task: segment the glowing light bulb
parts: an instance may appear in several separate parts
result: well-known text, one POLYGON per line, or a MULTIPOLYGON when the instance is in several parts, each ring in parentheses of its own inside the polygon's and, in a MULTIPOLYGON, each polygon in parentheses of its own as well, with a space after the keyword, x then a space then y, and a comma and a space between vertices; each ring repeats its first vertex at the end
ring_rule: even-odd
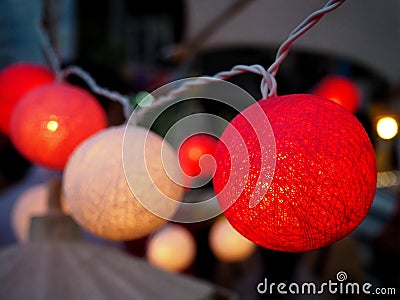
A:
POLYGON ((348 111, 327 99, 316 95, 299 94, 268 98, 250 106, 235 117, 226 128, 221 136, 215 152, 217 167, 213 180, 215 193, 225 216, 233 227, 248 239, 263 247, 275 250, 289 252, 300 252, 314 250, 336 242, 350 233, 363 221, 369 210, 375 195, 377 173, 374 149, 361 123, 348 111), (276 157, 275 166, 273 160, 267 159, 276 157), (268 143, 274 137, 275 147, 273 142, 268 143))
POLYGON ((398 132, 398 123, 395 118, 387 116, 388 117, 383 117, 378 120, 376 127, 377 133, 380 138, 387 140, 394 138, 397 134, 398 132))
POLYGON ((47 128, 50 132, 54 132, 57 131, 57 130, 59 126, 58 122, 54 120, 50 120, 50 122, 49 120, 46 126, 47 128))
POLYGON ((179 154, 179 161, 183 170, 185 174, 190 176, 211 177, 214 173, 214 160, 211 158, 214 156, 216 147, 218 140, 214 137, 207 134, 197 134, 190 137, 183 141, 179 149, 178 156, 179 154), (202 158, 205 158, 202 165, 202 158))
POLYGON ((361 93, 357 85, 350 79, 343 76, 333 75, 329 75, 321 80, 313 90, 313 94, 324 97, 333 101, 339 104, 352 113, 357 112, 361 103, 361 93))
POLYGON ((197 148, 194 148, 189 150, 189 158, 192 160, 197 162, 200 158, 202 154, 202 153, 201 149, 197 148))
POLYGON ((50 70, 46 66, 30 62, 18 62, 8 66, 0 71, 0 131, 2 131, 8 135, 10 131, 10 119, 17 104, 23 97, 26 94, 30 91, 43 85, 52 83, 54 80, 54 76, 50 70))
POLYGON ((64 196, 72 216, 83 228, 102 238, 119 241, 141 238, 153 232, 165 224, 166 220, 158 216, 162 215, 168 217, 172 216, 177 210, 177 203, 183 198, 183 188, 172 181, 165 171, 162 154, 168 162, 168 171, 176 179, 180 175, 180 171, 175 152, 171 146, 156 134, 141 127, 122 126, 110 127, 92 136, 81 143, 73 153, 68 161, 64 174, 63 183, 64 196), (129 154, 122 155, 124 132, 129 144, 129 154), (158 214, 151 213, 143 206, 142 202, 150 205, 158 214), (136 180, 128 182, 125 177, 136 180), (166 199, 174 200, 165 204, 166 199), (126 164, 123 168, 123 156, 126 164))
POLYGON ((15 148, 27 159, 35 163, 48 168, 60 170, 64 169, 66 162, 73 151, 82 141, 101 130, 107 126, 107 120, 105 112, 97 100, 89 93, 83 89, 66 83, 51 83, 31 90, 24 95, 15 106, 10 121, 10 129, 9 134, 15 148))
POLYGON ((135 102, 141 107, 146 107, 151 105, 154 100, 154 98, 150 93, 143 91, 141 92, 139 92, 135 97, 135 102))

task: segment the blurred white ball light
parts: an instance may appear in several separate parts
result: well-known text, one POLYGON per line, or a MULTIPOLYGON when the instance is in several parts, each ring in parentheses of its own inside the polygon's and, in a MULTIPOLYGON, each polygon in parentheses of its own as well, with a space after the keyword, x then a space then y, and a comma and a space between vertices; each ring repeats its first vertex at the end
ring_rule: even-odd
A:
MULTIPOLYGON (((48 187, 46 183, 35 185, 29 188, 21 194, 14 204, 11 214, 11 218, 12 228, 17 239, 21 243, 28 242, 29 238, 29 234, 31 219, 32 217, 41 216, 45 215, 48 211, 48 187)), ((61 208, 64 213, 69 214, 69 210, 61 195, 61 208)))
POLYGON ((179 225, 169 224, 151 236, 148 243, 147 252, 146 252, 148 261, 155 266, 166 271, 173 272, 178 272, 183 271, 189 267, 194 261, 196 253, 196 244, 194 239, 190 232, 182 226, 179 225))
POLYGON ((256 249, 256 245, 252 242, 244 237, 239 233, 235 230, 225 217, 220 217, 212 226, 209 236, 209 241, 210 247, 214 255, 220 260, 226 262, 237 262, 242 261, 249 257, 256 249))
POLYGON ((24 191, 14 204, 12 211, 11 216, 12 227, 18 241, 22 243, 27 242, 29 238, 29 230, 31 218, 34 216, 40 216, 45 214, 48 210, 47 203, 47 188, 45 184, 39 184, 41 185, 36 185, 24 191))

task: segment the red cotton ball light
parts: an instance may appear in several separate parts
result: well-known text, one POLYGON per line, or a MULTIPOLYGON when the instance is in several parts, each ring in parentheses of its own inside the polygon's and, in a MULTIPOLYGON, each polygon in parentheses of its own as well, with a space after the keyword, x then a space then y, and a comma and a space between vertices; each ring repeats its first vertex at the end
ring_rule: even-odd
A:
POLYGON ((182 142, 179 148, 178 155, 180 164, 182 169, 186 175, 190 176, 213 177, 215 167, 213 158, 218 141, 216 138, 208 134, 196 134, 189 137, 182 142))
POLYGON ((321 97, 313 95, 298 94, 276 97, 261 101, 249 107, 233 119, 223 133, 215 153, 217 168, 213 181, 218 201, 227 219, 238 232, 259 245, 270 249, 288 252, 301 252, 320 248, 339 240, 354 230, 364 219, 372 203, 375 193, 377 173, 374 150, 363 127, 353 115, 336 103, 321 97), (276 165, 274 174, 261 171, 260 147, 257 143, 258 137, 262 132, 255 131, 253 125, 266 116, 269 120, 275 139, 276 152, 264 153, 268 156, 275 155, 276 165), (232 164, 232 158, 248 151, 249 172, 232 164), (261 195, 258 204, 253 207, 248 204, 253 195, 261 195), (229 182, 229 177, 238 178, 229 182))
POLYGON ((15 106, 20 99, 29 91, 39 86, 53 82, 55 78, 51 71, 46 67, 42 65, 30 62, 18 62, 5 68, 0 71, 0 130, 9 135, 10 127, 10 119, 15 106))
POLYGON ((40 87, 29 92, 19 101, 14 110, 11 120, 10 137, 13 144, 18 151, 30 161, 48 168, 62 170, 75 147, 88 137, 106 127, 107 123, 105 112, 96 99, 89 93, 82 89, 66 83, 55 83, 40 87))
POLYGON ((313 94, 324 97, 333 101, 341 105, 350 112, 353 113, 357 112, 359 108, 361 100, 361 93, 359 89, 355 83, 350 79, 346 77, 337 75, 330 75, 321 80, 316 86, 313 91, 313 94))

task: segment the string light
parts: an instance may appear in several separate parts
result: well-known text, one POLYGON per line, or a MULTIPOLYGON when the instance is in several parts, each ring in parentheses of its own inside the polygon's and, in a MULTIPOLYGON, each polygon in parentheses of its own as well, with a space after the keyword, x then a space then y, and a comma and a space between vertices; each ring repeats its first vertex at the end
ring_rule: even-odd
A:
POLYGON ((59 127, 59 123, 55 120, 50 120, 49 122, 48 120, 46 127, 50 132, 54 132, 57 131, 58 127, 59 127))
POLYGON ((210 247, 213 253, 219 260, 232 263, 242 261, 246 259, 253 254, 257 246, 252 242, 244 237, 233 228, 228 221, 223 217, 219 217, 212 226, 210 232, 209 237, 209 241, 210 247))
MULTIPOLYGON (((279 111, 286 100, 290 98, 290 104, 285 103, 290 106, 299 98, 301 102, 306 99, 316 107, 316 111, 318 111, 318 107, 322 102, 323 109, 327 107, 336 113, 342 114, 345 119, 349 117, 342 111, 338 112, 329 105, 323 100, 314 98, 309 95, 289 95, 288 98, 276 97, 277 87, 275 77, 280 65, 286 57, 293 42, 314 26, 325 14, 335 9, 344 3, 345 0, 338 1, 330 0, 323 8, 311 14, 300 24, 296 27, 278 49, 274 63, 266 70, 261 65, 244 66, 240 65, 234 67, 229 71, 217 73, 213 76, 203 76, 194 81, 189 84, 183 85, 164 96, 159 97, 153 101, 151 105, 140 109, 133 116, 133 120, 132 124, 138 124, 141 119, 147 112, 163 105, 184 91, 199 85, 207 84, 216 80, 225 80, 229 78, 246 72, 250 72, 258 74, 262 76, 260 88, 265 102, 263 109, 268 110, 268 106, 272 103, 270 99, 275 99, 273 106, 279 111)), ((261 237, 254 237, 254 241, 264 246, 283 251, 303 251, 317 248, 341 238, 355 228, 359 222, 364 217, 369 205, 370 195, 372 190, 371 185, 375 189, 376 172, 371 172, 374 168, 374 156, 372 155, 369 141, 362 132, 358 123, 352 119, 348 122, 356 126, 357 131, 354 137, 348 136, 350 141, 360 138, 363 150, 366 150, 366 160, 362 163, 366 163, 366 172, 372 175, 366 179, 366 192, 361 189, 361 193, 365 193, 365 204, 360 212, 352 220, 350 215, 345 216, 345 220, 351 219, 349 226, 343 230, 336 232, 337 228, 329 227, 333 224, 336 224, 334 219, 326 228, 322 225, 323 229, 319 234, 324 237, 320 240, 311 238, 311 240, 301 241, 295 245, 291 244, 286 244, 287 240, 279 240, 273 245, 268 241, 265 243, 260 242, 261 237), (327 236, 326 230, 335 232, 329 236, 327 236)), ((123 96, 98 87, 88 74, 75 67, 69 68, 64 74, 69 74, 73 73, 84 78, 88 83, 92 90, 109 98, 120 102, 124 107, 125 116, 129 116, 130 110, 127 99, 123 96)), ((261 227, 268 232, 269 229, 275 230, 274 235, 285 230, 279 225, 288 220, 287 211, 276 208, 277 215, 273 218, 275 223, 269 228, 261 227)), ((240 231, 245 237, 249 235, 248 225, 246 230, 243 226, 243 214, 246 218, 249 207, 242 206, 235 212, 240 212, 238 215, 242 214, 242 218, 235 221, 230 220, 234 227, 240 231)), ((256 228, 260 229, 266 216, 271 216, 258 209, 258 214, 251 219, 254 224, 258 224, 256 228), (261 216, 260 221, 256 218, 261 216)), ((285 189, 285 185, 283 184, 277 187, 281 193, 290 193, 290 190, 285 189)), ((298 168, 304 168, 305 161, 300 159, 298 168)), ((278 153, 278 158, 286 159, 286 157, 284 153, 278 153)), ((327 153, 321 152, 314 153, 320 158, 327 153)), ((333 166, 337 168, 339 159, 332 161, 333 166)), ((281 178, 283 178, 290 173, 296 172, 295 168, 290 169, 290 172, 281 178)), ((295 111, 291 111, 292 117, 296 118, 297 116, 295 111)), ((276 199, 277 203, 284 203, 284 199, 276 199)), ((279 132, 282 128, 277 125, 275 133, 279 132)), ((343 134, 343 126, 339 124, 338 127, 343 134)), ((308 234, 304 228, 303 236, 308 234)), ((256 208, 257 202, 250 208, 256 208)), ((311 210, 302 212, 306 214, 311 212, 311 210)), ((306 149, 312 152, 318 148, 313 149, 306 149)), ((233 215, 227 214, 228 219, 233 215)), ((287 112, 283 110, 281 116, 287 112)), ((316 188, 321 188, 325 185, 318 186, 316 188)), ((349 213, 354 212, 349 208, 349 213)), ((324 172, 320 168, 318 172, 324 172)), ((354 180, 358 183, 358 177, 354 180)), ((285 135, 278 137, 281 138, 285 137, 285 135)), ((249 202, 244 201, 248 206, 249 202)), ((257 155, 253 156, 257 160, 257 155)), ((288 141, 289 144, 294 141, 288 141)), ((314 188, 309 185, 308 188, 314 188)), ((256 177, 258 173, 253 175, 256 177)), ((283 139, 280 142, 284 143, 283 139)))
POLYGON ((140 107, 144 107, 151 106, 154 100, 154 98, 150 93, 143 91, 136 94, 135 99, 136 104, 140 106, 140 107))
POLYGON ((389 116, 384 116, 386 117, 381 117, 377 122, 376 127, 377 133, 379 137, 385 140, 389 140, 394 138, 398 133, 398 124, 397 120, 393 117, 389 116))
POLYGON ((25 94, 34 89, 40 86, 51 83, 55 80, 54 76, 46 66, 29 62, 18 62, 7 67, 1 70, 0 75, 0 130, 7 134, 10 132, 10 120, 15 107, 25 94))
POLYGON ((32 217, 45 215, 48 210, 47 199, 47 194, 48 190, 46 184, 40 184, 30 188, 23 192, 17 200, 14 205, 11 213, 12 227, 15 234, 19 242, 22 243, 28 242, 29 238, 29 230, 31 219, 32 217))
POLYGON ((190 232, 182 226, 173 224, 169 224, 157 232, 150 237, 147 248, 146 255, 150 263, 163 270, 171 272, 180 272, 186 270, 194 261, 196 253, 196 244, 194 239, 190 232))
POLYGON ((207 178, 211 178, 214 173, 215 169, 214 160, 213 158, 218 140, 212 136, 207 134, 197 134, 191 136, 183 141, 180 146, 178 151, 179 161, 182 168, 186 175, 191 176, 199 176, 207 178))
POLYGON ((152 105, 146 105, 142 109, 137 111, 131 116, 133 110, 130 104, 129 98, 115 91, 111 91, 98 85, 88 72, 77 66, 70 66, 63 70, 59 70, 60 63, 58 61, 54 51, 44 33, 43 28, 40 28, 42 47, 46 55, 52 63, 51 63, 60 78, 65 78, 72 74, 77 76, 86 82, 92 91, 109 99, 118 102, 122 105, 125 118, 130 120, 130 124, 138 124, 149 111, 161 107, 175 98, 184 92, 196 87, 220 80, 226 80, 238 75, 249 72, 263 76, 260 86, 263 98, 265 98, 277 95, 277 86, 275 76, 278 71, 281 64, 289 53, 291 45, 300 37, 318 23, 323 16, 342 5, 347 0, 329 0, 324 7, 312 13, 292 31, 286 40, 282 43, 277 52, 275 60, 266 71, 263 66, 257 64, 249 66, 243 65, 236 65, 230 70, 217 73, 212 76, 201 76, 194 80, 185 83, 169 92, 167 95, 161 96, 156 99, 146 97, 152 105))
POLYGON ((400 175, 399 171, 395 170, 390 170, 392 171, 386 171, 378 172, 377 177, 377 187, 380 188, 385 188, 396 187, 399 185, 400 181, 400 175))
POLYGON ((330 244, 344 237, 356 228, 365 217, 372 203, 376 186, 376 164, 374 150, 363 127, 351 113, 330 100, 313 95, 287 95, 259 101, 248 108, 232 120, 222 135, 216 151, 217 170, 213 179, 215 192, 226 217, 235 229, 252 241, 264 247, 281 251, 299 252, 313 250, 330 244), (271 156, 271 148, 263 148, 262 130, 254 127, 263 117, 269 120, 276 141, 276 164, 275 173, 264 172, 262 152, 267 157, 271 156), (238 157, 248 157, 249 165, 248 170, 234 159, 238 157), (256 199, 256 205, 252 205, 252 199, 256 199), (260 107, 265 115, 260 114, 260 107))
POLYGON ((96 99, 86 91, 78 87, 65 83, 52 83, 32 90, 25 95, 16 105, 11 120, 10 137, 16 149, 30 161, 48 168, 62 170, 73 150, 86 138, 106 127, 107 123, 105 112, 96 99))
POLYGON ((128 120, 132 112, 132 107, 131 107, 129 98, 115 91, 111 91, 105 88, 99 86, 96 82, 90 75, 90 74, 81 68, 77 66, 69 66, 61 72, 60 77, 65 78, 71 75, 75 75, 79 77, 87 83, 92 92, 93 92, 104 97, 121 104, 125 118, 128 120))
POLYGON ((326 98, 331 100, 341 105, 345 108, 352 113, 356 113, 360 105, 361 99, 361 94, 359 89, 355 83, 350 79, 343 76, 335 75, 331 75, 322 79, 313 90, 312 93, 326 98))
MULTIPOLYGON (((42 216, 46 214, 49 210, 48 197, 48 192, 49 188, 47 184, 42 183, 33 186, 24 191, 18 198, 14 204, 12 210, 11 214, 11 218, 12 228, 19 242, 22 243, 28 242, 29 238, 29 234, 31 219, 33 217, 42 216)), ((65 214, 69 214, 69 209, 64 200, 61 196, 61 209, 65 214)))
POLYGON ((140 204, 140 200, 150 201, 160 207, 160 211, 165 215, 171 216, 176 212, 177 206, 183 195, 183 188, 172 181, 166 174, 161 158, 161 148, 168 159, 169 165, 168 171, 177 177, 180 173, 178 163, 172 159, 177 156, 173 149, 155 133, 147 132, 143 127, 123 126, 110 127, 87 139, 77 147, 69 159, 64 172, 63 182, 64 196, 72 216, 82 227, 102 238, 114 240, 131 240, 146 236, 165 224, 166 220, 152 213, 140 204), (124 133, 130 138, 129 153, 123 157, 127 163, 124 170, 122 162, 122 146, 124 133), (175 200, 169 205, 162 205, 164 197, 175 200), (129 185, 125 176, 137 179, 133 185, 129 185))
POLYGON ((174 89, 166 95, 157 98, 152 105, 135 112, 135 113, 131 118, 131 124, 138 124, 149 111, 163 106, 168 103, 179 95, 195 87, 200 86, 219 80, 226 80, 238 75, 249 72, 263 76, 262 77, 260 87, 262 96, 264 99, 277 95, 277 86, 275 76, 278 71, 280 66, 288 54, 291 46, 295 41, 319 22, 324 15, 336 9, 343 4, 347 0, 329 0, 324 7, 312 13, 292 31, 286 40, 282 43, 277 52, 275 60, 266 71, 263 66, 257 64, 249 66, 243 65, 237 65, 228 71, 223 71, 211 76, 201 76, 174 89))

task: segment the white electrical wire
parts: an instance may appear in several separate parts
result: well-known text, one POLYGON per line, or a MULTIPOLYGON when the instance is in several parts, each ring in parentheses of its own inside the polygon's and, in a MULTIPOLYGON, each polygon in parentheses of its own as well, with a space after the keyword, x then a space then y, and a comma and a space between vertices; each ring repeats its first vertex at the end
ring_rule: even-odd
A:
MULTIPOLYGON (((249 66, 241 65, 234 66, 231 70, 220 72, 212 76, 202 76, 192 81, 186 82, 166 95, 159 97, 149 106, 136 111, 132 116, 130 121, 134 124, 138 124, 147 112, 153 109, 164 105, 175 98, 180 94, 194 87, 199 86, 219 80, 226 80, 234 76, 246 73, 254 73, 262 76, 260 87, 263 98, 273 97, 277 95, 277 85, 275 77, 281 64, 289 53, 291 45, 301 36, 310 29, 327 13, 337 8, 347 0, 329 0, 324 7, 312 13, 292 31, 286 40, 282 43, 277 52, 275 60, 270 67, 266 70, 259 64, 249 66)), ((84 70, 76 66, 71 66, 60 72, 60 64, 57 57, 41 27, 41 39, 43 48, 53 70, 56 74, 58 78, 64 78, 72 74, 78 76, 86 82, 91 90, 95 93, 118 102, 122 105, 125 118, 128 120, 132 112, 132 107, 130 103, 129 98, 118 93, 98 86, 93 78, 84 70)))
POLYGON ((46 31, 43 25, 42 24, 38 26, 38 32, 41 45, 43 52, 44 50, 44 55, 47 60, 49 65, 57 80, 60 80, 61 64, 55 51, 50 41, 49 36, 46 31))
POLYGON ((278 70, 280 65, 284 60, 288 54, 291 46, 293 43, 295 41, 306 32, 312 28, 325 14, 337 8, 347 0, 329 0, 323 8, 311 14, 296 27, 278 49, 275 61, 268 69, 268 73, 269 73, 275 76, 278 70))
POLYGON ((184 84, 171 92, 165 96, 160 97, 155 100, 153 104, 138 111, 132 116, 131 121, 133 124, 137 124, 149 110, 162 106, 172 100, 181 93, 186 91, 191 88, 209 83, 218 80, 226 80, 234 76, 249 72, 261 75, 262 79, 260 87, 263 98, 264 99, 271 97, 277 96, 277 85, 275 76, 281 64, 289 53, 291 45, 301 36, 310 29, 327 13, 337 8, 347 0, 329 0, 324 7, 316 11, 311 14, 291 32, 287 39, 282 43, 277 52, 275 60, 271 66, 266 70, 260 65, 253 65, 249 66, 241 65, 234 66, 231 70, 220 72, 212 76, 202 76, 197 79, 184 84))
POLYGON ((85 71, 81 68, 77 66, 69 66, 61 72, 62 74, 62 78, 65 78, 72 74, 77 76, 84 80, 85 82, 93 92, 97 94, 105 97, 113 101, 119 102, 122 106, 124 116, 126 120, 128 120, 133 111, 128 97, 121 94, 115 91, 111 91, 98 85, 88 72, 85 71))
POLYGON ((123 113, 126 120, 128 120, 133 110, 128 97, 121 94, 115 91, 111 91, 98 85, 88 72, 77 66, 69 66, 62 71, 61 64, 55 51, 50 42, 49 37, 45 30, 44 26, 39 26, 38 31, 41 44, 43 51, 52 71, 55 75, 58 82, 66 78, 70 75, 75 75, 82 79, 88 85, 92 92, 105 97, 122 105, 123 113))
MULTIPOLYGON (((217 73, 213 76, 202 76, 197 78, 190 81, 187 81, 179 87, 173 90, 166 95, 156 98, 153 103, 149 106, 136 111, 132 116, 129 122, 133 124, 138 124, 142 119, 147 112, 156 108, 161 107, 168 103, 174 99, 179 95, 191 89, 191 88, 201 86, 213 82, 221 80, 226 80, 236 75, 237 75, 249 72, 250 73, 260 74, 264 77, 261 83, 261 91, 264 92, 268 90, 269 87, 273 87, 276 91, 276 81, 274 77, 270 74, 260 65, 253 65, 249 66, 243 65, 237 65, 229 71, 225 71, 217 73)), ((268 94, 263 93, 263 98, 267 98, 268 94)))

